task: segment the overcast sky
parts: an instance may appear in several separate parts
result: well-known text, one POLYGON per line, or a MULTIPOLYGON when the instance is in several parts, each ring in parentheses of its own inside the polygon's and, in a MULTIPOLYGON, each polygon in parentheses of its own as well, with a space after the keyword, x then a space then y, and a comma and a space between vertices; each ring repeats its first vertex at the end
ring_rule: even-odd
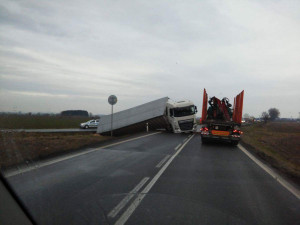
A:
POLYGON ((111 111, 106 99, 113 93, 119 98, 114 110, 119 111, 148 101, 167 96, 175 100, 190 99, 201 109, 203 88, 207 88, 208 96, 229 97, 233 103, 233 97, 241 91, 245 89, 244 112, 256 116, 272 107, 279 108, 282 117, 299 117, 300 107, 300 1, 281 0, 233 1, 140 1, 119 0, 99 1, 55 1, 23 1, 0 0, 0 111, 45 112, 58 112, 69 109, 83 109, 93 113, 107 114, 111 111))

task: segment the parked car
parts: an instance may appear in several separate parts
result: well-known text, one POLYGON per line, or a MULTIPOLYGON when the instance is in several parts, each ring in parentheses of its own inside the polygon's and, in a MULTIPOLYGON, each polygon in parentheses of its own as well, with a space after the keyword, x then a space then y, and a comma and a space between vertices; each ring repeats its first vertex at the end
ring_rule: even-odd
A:
POLYGON ((93 128, 97 128, 99 124, 99 119, 95 119, 97 120, 91 120, 80 124, 80 128, 84 129, 93 128))

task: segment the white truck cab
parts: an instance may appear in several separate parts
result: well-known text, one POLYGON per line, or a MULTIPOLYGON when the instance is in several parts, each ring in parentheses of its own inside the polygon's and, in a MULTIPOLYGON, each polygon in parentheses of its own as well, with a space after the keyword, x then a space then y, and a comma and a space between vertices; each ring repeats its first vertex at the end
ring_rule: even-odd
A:
POLYGON ((170 126, 167 130, 172 131, 175 133, 189 132, 193 132, 196 131, 197 126, 196 119, 197 108, 192 101, 187 100, 179 101, 176 102, 169 99, 167 103, 166 113, 169 124, 170 122, 170 126))

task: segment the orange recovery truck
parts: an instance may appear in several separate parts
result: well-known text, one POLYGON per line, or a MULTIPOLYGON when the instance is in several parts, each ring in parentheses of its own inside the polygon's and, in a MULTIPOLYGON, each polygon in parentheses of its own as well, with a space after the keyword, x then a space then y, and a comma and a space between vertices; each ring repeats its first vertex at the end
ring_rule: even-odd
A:
POLYGON ((231 142, 234 145, 238 145, 242 131, 240 130, 242 119, 243 102, 244 94, 244 90, 234 98, 234 103, 233 108, 229 101, 228 97, 221 100, 215 97, 215 96, 208 99, 207 91, 204 89, 203 95, 203 99, 202 114, 201 121, 202 127, 200 131, 202 143, 215 140, 219 140, 231 142))

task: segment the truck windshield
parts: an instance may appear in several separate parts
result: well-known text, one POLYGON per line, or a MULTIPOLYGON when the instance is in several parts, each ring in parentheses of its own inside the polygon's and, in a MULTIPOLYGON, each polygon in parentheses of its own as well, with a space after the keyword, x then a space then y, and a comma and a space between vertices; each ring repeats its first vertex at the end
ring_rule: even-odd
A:
POLYGON ((173 109, 174 113, 175 118, 176 117, 180 117, 187 116, 195 114, 195 106, 193 105, 191 106, 179 108, 175 108, 173 109))

